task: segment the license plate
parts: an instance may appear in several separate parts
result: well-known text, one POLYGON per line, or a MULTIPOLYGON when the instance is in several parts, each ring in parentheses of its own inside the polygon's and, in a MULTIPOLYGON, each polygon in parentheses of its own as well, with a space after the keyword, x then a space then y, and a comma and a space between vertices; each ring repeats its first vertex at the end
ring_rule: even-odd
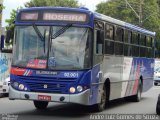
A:
POLYGON ((38 95, 38 100, 49 101, 51 101, 51 96, 42 95, 38 95))

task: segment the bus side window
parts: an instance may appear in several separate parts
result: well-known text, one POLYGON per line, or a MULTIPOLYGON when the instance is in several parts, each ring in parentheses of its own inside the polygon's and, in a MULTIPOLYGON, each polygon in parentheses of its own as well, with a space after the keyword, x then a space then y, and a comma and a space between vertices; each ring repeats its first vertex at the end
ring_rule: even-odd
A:
POLYGON ((102 55, 103 54, 103 50, 104 36, 104 31, 100 30, 97 30, 96 33, 96 54, 98 54, 102 55))

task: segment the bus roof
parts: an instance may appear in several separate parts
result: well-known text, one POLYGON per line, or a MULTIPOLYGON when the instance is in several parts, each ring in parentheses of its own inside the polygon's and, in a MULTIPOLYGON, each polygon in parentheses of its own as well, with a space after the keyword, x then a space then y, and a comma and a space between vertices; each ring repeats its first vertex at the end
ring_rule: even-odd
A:
POLYGON ((43 10, 41 9, 46 10, 61 10, 66 11, 64 10, 69 11, 81 12, 89 14, 92 14, 91 10, 90 12, 89 9, 86 8, 86 9, 82 7, 83 8, 76 8, 62 7, 32 7, 30 8, 26 8, 20 9, 20 13, 22 11, 26 11, 39 10, 43 10))
POLYGON ((113 18, 99 13, 94 12, 96 13, 93 13, 95 18, 110 22, 111 23, 113 23, 119 25, 128 29, 134 30, 140 32, 153 36, 155 36, 156 33, 154 32, 152 32, 143 28, 137 26, 123 21, 116 19, 113 18))

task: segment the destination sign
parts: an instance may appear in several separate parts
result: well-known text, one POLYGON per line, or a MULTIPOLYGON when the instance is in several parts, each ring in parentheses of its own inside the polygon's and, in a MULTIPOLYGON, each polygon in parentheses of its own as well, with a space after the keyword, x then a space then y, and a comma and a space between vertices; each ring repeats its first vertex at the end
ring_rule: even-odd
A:
POLYGON ((38 13, 25 13, 25 12, 21 14, 21 20, 38 20, 38 13))
POLYGON ((18 21, 22 21, 23 22, 27 21, 32 22, 55 22, 53 21, 58 22, 64 22, 79 23, 85 23, 89 21, 88 15, 86 13, 67 11, 62 11, 42 10, 44 11, 40 10, 35 10, 37 11, 33 10, 35 11, 23 11, 19 13, 21 14, 18 14, 18 21))
POLYGON ((79 22, 86 22, 87 21, 87 17, 86 14, 82 14, 70 13, 44 13, 43 16, 43 20, 54 21, 64 21, 79 22))

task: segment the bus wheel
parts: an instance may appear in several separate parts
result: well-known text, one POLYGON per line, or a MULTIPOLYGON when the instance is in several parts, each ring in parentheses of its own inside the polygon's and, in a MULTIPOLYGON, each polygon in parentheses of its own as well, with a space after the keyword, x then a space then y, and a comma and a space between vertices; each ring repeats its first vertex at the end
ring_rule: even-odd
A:
POLYGON ((135 102, 139 102, 141 100, 142 88, 142 83, 140 79, 139 82, 139 86, 138 84, 137 94, 133 96, 132 95, 132 100, 135 102))
POLYGON ((44 101, 32 101, 34 102, 34 106, 38 109, 46 109, 48 105, 48 102, 44 101))
POLYGON ((93 105, 94 109, 94 111, 99 112, 103 111, 104 110, 106 106, 106 102, 107 98, 105 97, 107 97, 106 92, 106 87, 104 86, 102 91, 101 94, 101 102, 97 104, 93 105))
POLYGON ((156 112, 159 116, 160 114, 160 95, 159 95, 156 107, 156 112))

